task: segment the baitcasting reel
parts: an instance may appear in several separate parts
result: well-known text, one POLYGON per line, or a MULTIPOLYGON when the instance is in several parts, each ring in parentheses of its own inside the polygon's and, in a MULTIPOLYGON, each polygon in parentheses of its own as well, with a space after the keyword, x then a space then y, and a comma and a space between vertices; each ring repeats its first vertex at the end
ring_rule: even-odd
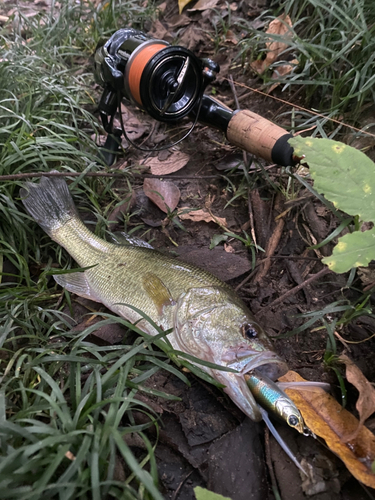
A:
MULTIPOLYGON (((123 28, 114 33, 105 44, 97 48, 95 55, 95 78, 104 89, 99 105, 99 109, 104 128, 108 133, 103 155, 107 164, 113 164, 122 132, 129 142, 141 149, 128 138, 120 116, 122 130, 113 128, 113 122, 116 111, 124 97, 143 110, 155 119, 167 123, 175 123, 188 115, 193 122, 189 131, 173 145, 185 138, 193 129, 197 121, 222 130, 230 142, 258 156, 281 165, 293 165, 293 150, 286 141, 292 136, 281 128, 251 111, 233 111, 215 99, 204 94, 205 87, 215 79, 220 67, 211 59, 200 59, 187 49, 180 46, 173 46, 162 40, 153 39, 142 32, 131 28, 123 28)), ((153 150, 164 149, 169 146, 153 150)))

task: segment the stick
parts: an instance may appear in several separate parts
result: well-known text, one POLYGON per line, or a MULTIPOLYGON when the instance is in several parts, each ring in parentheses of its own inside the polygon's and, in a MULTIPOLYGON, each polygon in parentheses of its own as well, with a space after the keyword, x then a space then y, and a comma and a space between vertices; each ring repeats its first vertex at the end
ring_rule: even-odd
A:
POLYGON ((291 289, 275 300, 272 303, 258 311, 257 315, 262 315, 270 309, 270 308, 275 306, 284 301, 288 297, 293 295, 306 286, 310 284, 314 281, 327 274, 331 273, 330 269, 327 266, 320 271, 299 285, 291 289))

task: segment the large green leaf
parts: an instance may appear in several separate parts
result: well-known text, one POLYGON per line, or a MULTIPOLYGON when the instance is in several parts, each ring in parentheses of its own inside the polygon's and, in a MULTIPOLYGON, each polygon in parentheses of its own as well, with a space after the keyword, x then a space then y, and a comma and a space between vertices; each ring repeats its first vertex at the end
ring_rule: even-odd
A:
POLYGON ((358 215, 364 221, 375 221, 375 164, 362 152, 352 147, 339 142, 327 139, 309 138, 298 136, 289 140, 297 156, 304 156, 306 161, 309 166, 314 183, 314 188, 321 193, 339 209, 351 215, 358 215))
POLYGON ((212 492, 204 488, 198 486, 194 488, 194 492, 197 500, 231 500, 230 498, 222 496, 222 495, 212 492))
MULTIPOLYGON (((339 209, 353 216, 357 215, 364 221, 375 221, 375 164, 362 152, 340 142, 327 139, 305 138, 299 136, 289 140, 297 156, 303 156, 309 167, 314 183, 315 190, 321 193, 339 209)), ((357 231, 342 237, 334 249, 332 256, 323 259, 323 263, 327 264, 330 269, 338 273, 344 273, 354 267, 367 266, 370 261, 375 258, 375 229, 364 232, 357 231)))
POLYGON ((333 250, 333 254, 329 257, 324 258, 322 261, 332 270, 337 273, 343 273, 354 267, 363 266, 367 266, 370 261, 375 258, 375 228, 364 232, 357 231, 345 235, 339 239, 338 243, 333 250))

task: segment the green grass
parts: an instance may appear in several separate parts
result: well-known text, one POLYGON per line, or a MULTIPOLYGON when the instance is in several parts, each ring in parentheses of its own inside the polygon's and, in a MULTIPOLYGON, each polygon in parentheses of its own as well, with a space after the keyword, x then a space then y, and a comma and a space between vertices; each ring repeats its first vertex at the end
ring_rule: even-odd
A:
MULTIPOLYGON (((345 120, 354 125, 360 118, 364 105, 374 102, 375 90, 375 76, 373 70, 375 58, 375 4, 370 0, 343 0, 339 2, 332 0, 285 0, 281 2, 272 2, 270 10, 259 16, 266 24, 284 12, 290 15, 292 23, 292 38, 286 42, 288 46, 278 61, 274 62, 262 77, 265 83, 271 85, 277 81, 281 82, 283 91, 288 91, 290 98, 302 85, 305 104, 327 115, 342 119, 344 113, 345 120), (298 65, 290 74, 275 80, 270 78, 274 70, 293 59, 298 59, 298 65)), ((265 50, 265 41, 269 39, 264 30, 255 30, 244 23, 250 36, 242 42, 242 57, 247 58, 251 52, 252 59, 257 59, 265 50)), ((309 126, 307 117, 300 117, 301 127, 309 126)), ((276 35, 272 35, 273 40, 281 39, 276 35)), ((311 121, 316 122, 316 116, 311 121)))
MULTIPOLYGON (((153 392, 144 385, 148 378, 161 368, 169 369, 170 356, 156 351, 140 337, 136 340, 126 337, 123 344, 103 348, 85 338, 103 323, 115 323, 119 318, 109 317, 78 335, 70 333, 72 321, 62 310, 61 297, 50 275, 51 266, 70 267, 70 258, 38 229, 25 213, 18 199, 19 181, 7 181, 0 184, 0 380, 0 498, 36 499, 43 498, 77 499, 94 498, 160 499, 154 453, 155 442, 151 443, 143 431, 150 426, 158 428, 157 417, 149 407, 135 398, 139 391, 153 392), (127 443, 127 436, 137 432, 142 444, 135 455, 127 443), (138 425, 133 418, 134 409, 149 416, 146 424, 138 425)), ((135 1, 110 1, 95 8, 91 3, 61 2, 62 8, 30 19, 23 18, 13 32, 6 26, 0 33, 1 63, 0 72, 0 175, 57 170, 84 173, 104 168, 97 160, 98 151, 91 136, 99 132, 99 124, 92 113, 98 97, 94 92, 91 58, 98 39, 131 22, 142 28, 143 20, 152 15, 153 7, 141 11, 135 1)), ((113 180, 82 177, 74 180, 73 193, 81 208, 91 212, 98 223, 91 228, 102 235, 107 225, 101 213, 119 200, 111 188, 113 180)), ((158 393, 161 397, 174 398, 166 394, 158 393)))
MULTIPOLYGON (((8 338, 8 342, 17 342, 18 350, 10 355, 4 371, 0 396, 0 432, 2 459, 0 463, 1 498, 21 498, 26 499, 51 498, 123 498, 162 498, 157 489, 157 477, 152 445, 142 431, 151 425, 157 426, 157 418, 148 406, 136 400, 136 393, 143 387, 137 380, 143 380, 159 367, 154 363, 155 356, 164 357, 163 353, 151 353, 141 337, 134 343, 103 348, 86 341, 86 337, 94 328, 88 329, 78 336, 65 332, 66 325, 57 313, 45 311, 46 320, 51 320, 51 326, 43 338, 40 331, 34 329, 34 334, 23 335, 23 346, 19 335, 8 338), (126 435, 136 432, 144 442, 143 465, 149 464, 149 473, 142 469, 126 442, 126 435), (141 411, 149 416, 149 423, 140 425, 134 423, 133 410, 141 411), (127 480, 119 479, 118 464, 122 466, 127 480), (56 337, 59 330, 64 337, 56 337)), ((98 323, 95 327, 115 322, 117 318, 111 318, 98 323)))

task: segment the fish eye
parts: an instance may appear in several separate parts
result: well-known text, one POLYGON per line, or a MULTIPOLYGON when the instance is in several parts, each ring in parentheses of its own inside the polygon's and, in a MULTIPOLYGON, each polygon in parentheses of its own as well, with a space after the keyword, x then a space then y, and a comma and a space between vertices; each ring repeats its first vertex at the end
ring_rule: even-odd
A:
POLYGON ((292 427, 294 427, 298 425, 299 421, 298 417, 294 415, 290 415, 288 418, 288 425, 292 427))
POLYGON ((251 325, 247 324, 242 326, 241 331, 243 337, 249 340, 251 340, 257 337, 258 335, 258 333, 256 329, 251 325))

